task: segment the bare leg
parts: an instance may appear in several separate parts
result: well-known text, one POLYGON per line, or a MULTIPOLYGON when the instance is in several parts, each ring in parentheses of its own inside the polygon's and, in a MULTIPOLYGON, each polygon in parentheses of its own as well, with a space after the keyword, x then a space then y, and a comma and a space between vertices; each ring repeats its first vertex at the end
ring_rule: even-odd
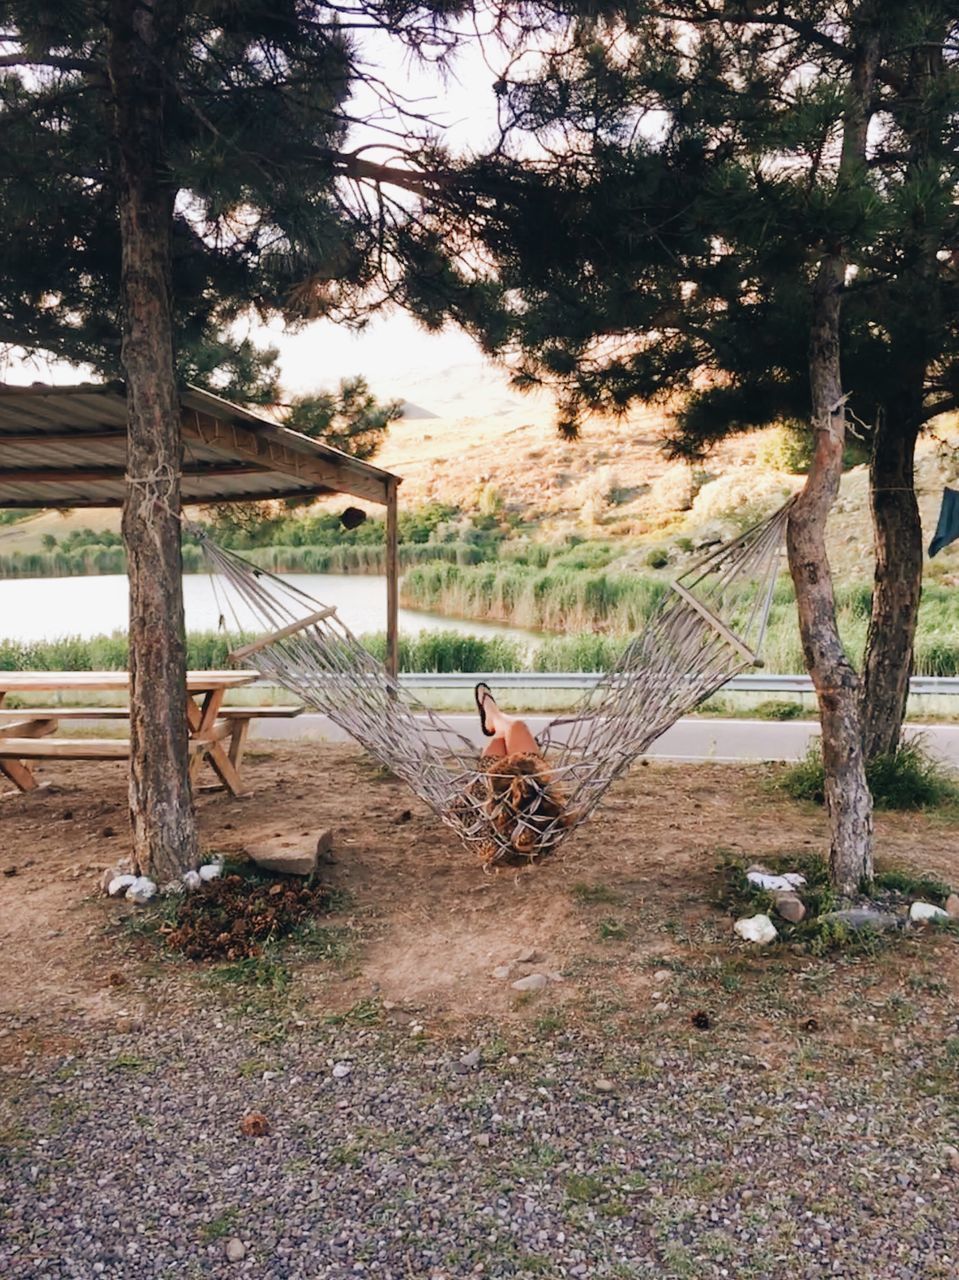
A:
POLYGON ((540 749, 526 723, 520 718, 507 715, 501 711, 491 693, 485 692, 481 695, 482 713, 487 725, 494 730, 495 734, 483 755, 540 754, 540 749), (500 743, 504 746, 493 746, 500 743))
POLYGON ((505 728, 506 754, 539 754, 540 749, 527 725, 522 719, 516 718, 505 728))
POLYGON ((501 736, 496 736, 488 741, 485 746, 482 753, 482 758, 495 757, 503 757, 507 755, 507 748, 505 739, 501 736))

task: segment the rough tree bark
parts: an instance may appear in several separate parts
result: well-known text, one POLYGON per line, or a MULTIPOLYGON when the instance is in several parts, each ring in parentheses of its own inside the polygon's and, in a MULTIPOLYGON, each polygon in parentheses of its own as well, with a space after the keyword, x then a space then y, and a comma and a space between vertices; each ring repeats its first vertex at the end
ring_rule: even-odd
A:
MULTIPOLYGON (((911 281, 908 312, 911 323, 897 334, 896 345, 902 368, 896 397, 885 409, 877 428, 870 473, 870 499, 875 539, 876 561, 872 609, 864 659, 862 705, 864 750, 867 760, 893 753, 898 747, 905 714, 922 586, 923 536, 914 485, 914 459, 916 443, 924 421, 927 381, 945 319, 940 310, 939 228, 927 218, 924 202, 917 203, 906 231, 911 281)), ((930 159, 942 148, 948 97, 938 92, 938 83, 949 71, 944 54, 945 28, 933 39, 917 42, 909 55, 908 72, 900 96, 910 103, 909 110, 899 113, 899 124, 908 137, 909 175, 920 184, 929 180, 930 159)))
POLYGON ((862 688, 862 730, 865 759, 896 752, 906 711, 922 581, 923 548, 920 515, 914 487, 913 469, 922 393, 920 382, 918 406, 889 405, 896 420, 885 421, 877 430, 870 470, 870 499, 874 531, 876 560, 872 607, 865 651, 862 688))
POLYGON ((186 666, 179 511, 181 454, 179 401, 175 369, 170 273, 174 190, 164 183, 164 116, 169 91, 166 71, 175 55, 181 12, 179 0, 111 0, 109 15, 109 69, 114 109, 114 138, 118 169, 122 270, 122 362, 126 380, 128 411, 127 495, 121 524, 128 557, 130 589, 131 745, 130 801, 134 858, 139 869, 163 883, 195 863, 198 851, 196 821, 189 779, 185 683, 186 666))
MULTIPOLYGON (((806 483, 791 512, 787 532, 788 559, 796 593, 801 637, 806 664, 817 692, 821 721, 826 805, 831 827, 830 874, 834 887, 842 894, 854 894, 863 880, 872 878, 872 802, 866 780, 861 732, 859 679, 844 651, 837 628, 834 591, 825 542, 825 523, 839 488, 845 430, 845 414, 840 362, 840 311, 848 258, 847 247, 837 242, 821 260, 813 287, 813 316, 810 333, 809 364, 815 448, 806 483)), ((865 30, 859 42, 847 92, 838 187, 854 190, 864 171, 866 135, 879 49, 878 33, 865 30)))

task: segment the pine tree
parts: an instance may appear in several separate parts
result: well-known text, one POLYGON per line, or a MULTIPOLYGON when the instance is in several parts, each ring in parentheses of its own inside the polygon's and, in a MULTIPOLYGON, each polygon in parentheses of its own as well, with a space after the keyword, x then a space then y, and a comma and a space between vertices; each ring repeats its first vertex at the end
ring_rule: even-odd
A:
POLYGON ((362 33, 377 31, 426 60, 442 61, 459 40, 457 3, 362 0, 345 13, 330 4, 250 0, 104 0, 0 0, 0 206, 5 224, 0 255, 0 340, 124 374, 128 404, 128 495, 122 520, 130 572, 131 790, 135 858, 139 867, 165 881, 196 860, 197 835, 188 777, 180 533, 178 373, 230 390, 231 378, 269 394, 269 361, 223 337, 231 321, 249 309, 354 322, 389 298, 407 302, 435 294, 432 257, 426 259, 409 205, 443 158, 430 127, 363 62, 362 33), (402 138, 385 133, 404 164, 380 163, 369 143, 350 147, 350 93, 363 78, 402 138))
POLYGON ((954 254, 959 153, 953 143, 959 94, 955 49, 959 22, 947 1, 878 7, 885 34, 871 114, 874 136, 861 182, 868 209, 835 189, 836 142, 851 51, 843 43, 855 4, 828 11, 817 4, 718 7, 696 2, 617 8, 618 30, 583 24, 570 57, 549 60, 546 75, 502 88, 512 113, 506 133, 532 133, 547 156, 538 177, 526 173, 524 197, 494 207, 488 241, 507 297, 522 298, 522 307, 495 318, 498 350, 515 358, 520 386, 548 382, 559 389, 564 407, 561 423, 571 433, 587 411, 620 411, 634 399, 683 399, 671 448, 691 458, 733 431, 811 419, 807 341, 812 317, 812 267, 827 242, 858 218, 853 279, 842 297, 842 369, 857 436, 871 452, 871 493, 878 562, 861 697, 866 757, 894 750, 903 720, 921 587, 922 543, 912 474, 918 432, 936 415, 959 407, 959 279, 954 254))
MULTIPOLYGON (((502 88, 511 115, 505 135, 532 136, 540 160, 532 167, 504 148, 486 181, 513 175, 513 190, 484 208, 481 235, 500 294, 475 324, 514 365, 519 385, 551 384, 563 398, 562 428, 573 435, 584 412, 622 412, 634 401, 689 399, 677 419, 674 450, 692 455, 733 429, 799 419, 811 422, 817 443, 807 485, 791 525, 790 550, 806 658, 820 695, 832 819, 834 878, 847 891, 871 870, 869 802, 864 780, 858 677, 839 644, 822 526, 838 482, 848 391, 858 417, 875 419, 874 504, 883 504, 883 452, 909 464, 903 412, 878 412, 877 395, 901 391, 897 374, 910 359, 918 372, 910 381, 913 424, 952 403, 956 383, 953 322, 938 311, 954 287, 947 263, 925 276, 937 299, 910 342, 906 335, 917 304, 917 224, 926 229, 922 252, 927 265, 954 241, 954 157, 945 157, 955 109, 953 72, 941 63, 957 23, 946 5, 872 3, 723 6, 690 2, 623 6, 580 24, 566 57, 545 57, 543 74, 502 88), (939 60, 939 73, 919 96, 904 66, 925 68, 939 60), (707 389, 688 395, 704 371, 711 373, 707 389), (927 133, 925 152, 908 138, 918 138, 920 120, 927 133), (885 367, 862 374, 884 352, 885 367)), ((907 673, 912 631, 879 679, 867 685, 867 707, 907 673)), ((887 557, 884 582, 893 591, 919 580, 911 565, 904 572, 887 557)), ((870 652, 893 651, 886 631, 874 624, 870 652)), ((876 591, 878 615, 890 620, 889 592, 876 591)))
POLYGON ((396 399, 380 403, 372 393, 365 378, 356 376, 341 380, 337 392, 321 392, 295 398, 291 403, 283 424, 312 438, 321 438, 325 443, 363 460, 371 459, 382 443, 390 424, 402 415, 402 402, 396 399))

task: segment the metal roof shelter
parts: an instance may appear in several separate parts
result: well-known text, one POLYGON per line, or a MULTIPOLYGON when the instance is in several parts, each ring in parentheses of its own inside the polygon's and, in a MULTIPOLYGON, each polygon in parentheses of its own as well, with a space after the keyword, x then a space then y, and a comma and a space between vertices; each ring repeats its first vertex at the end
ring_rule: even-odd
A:
MULTIPOLYGON (((389 664, 395 666, 397 643, 397 489, 401 478, 190 385, 181 392, 181 428, 183 441, 182 502, 191 505, 317 496, 340 493, 386 506, 387 543, 387 624, 389 664)), ((122 383, 107 384, 0 386, 0 508, 89 508, 122 506, 126 488, 127 406, 122 383)))

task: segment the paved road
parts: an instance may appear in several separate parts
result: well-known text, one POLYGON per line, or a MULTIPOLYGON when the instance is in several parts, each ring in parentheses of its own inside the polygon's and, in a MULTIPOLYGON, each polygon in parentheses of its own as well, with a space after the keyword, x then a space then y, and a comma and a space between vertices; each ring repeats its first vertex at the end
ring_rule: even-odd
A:
MULTIPOLYGON (((679 721, 652 746, 647 755, 655 758, 691 761, 742 761, 797 760, 805 755, 811 737, 818 732, 818 721, 787 722, 702 718, 684 718, 679 721)), ((337 742, 348 741, 347 735, 323 716, 309 714, 287 721, 254 721, 254 733, 257 738, 298 739, 337 742)), ((959 770, 959 725, 938 725, 910 725, 908 733, 923 735, 932 753, 959 770)), ((452 713, 445 717, 458 731, 476 741, 478 749, 483 741, 476 716, 452 713)), ((526 719, 535 734, 548 723, 549 716, 531 715, 526 719)))

